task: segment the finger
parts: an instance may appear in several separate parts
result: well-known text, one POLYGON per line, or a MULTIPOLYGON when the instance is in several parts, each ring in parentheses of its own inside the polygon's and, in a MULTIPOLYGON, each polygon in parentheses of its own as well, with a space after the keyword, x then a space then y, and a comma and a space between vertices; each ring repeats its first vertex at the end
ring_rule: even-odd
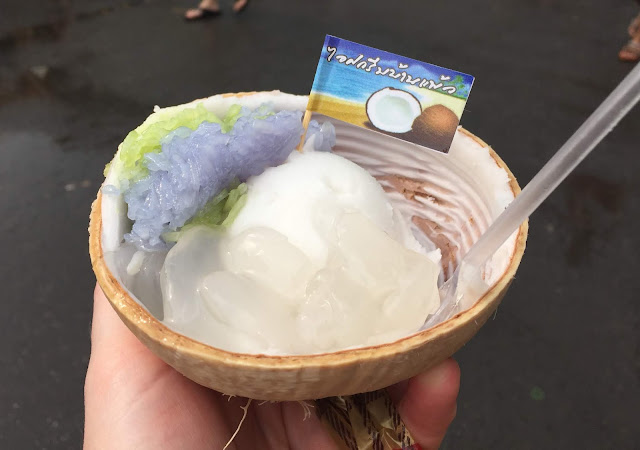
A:
POLYGON ((123 323, 111 306, 100 288, 96 287, 94 294, 94 311, 92 327, 92 345, 91 356, 85 384, 85 448, 167 448, 222 448, 230 434, 217 402, 218 394, 192 382, 171 368, 144 346, 123 323))
POLYGON ((398 409, 404 422, 414 438, 424 450, 431 449, 437 449, 443 438, 456 413, 456 403, 460 382, 460 370, 458 364, 452 359, 448 359, 437 366, 409 380, 405 392, 398 404, 398 409))
POLYGON ((98 284, 97 283, 94 292, 94 305, 91 336, 92 349, 92 353, 103 349, 110 350, 116 345, 126 351, 132 350, 136 352, 143 348, 145 348, 130 331, 118 316, 98 284))
POLYGON ((91 353, 87 375, 86 384, 96 383, 99 389, 105 386, 105 382, 111 384, 120 379, 126 384, 130 384, 131 380, 127 381, 128 372, 137 378, 153 379, 158 373, 166 370, 166 364, 158 358, 136 338, 117 315, 100 287, 96 285, 94 292, 94 306, 91 339, 91 353))
POLYGON ((108 376, 134 365, 141 367, 146 371, 153 372, 164 366, 164 363, 160 360, 137 339, 121 320, 107 299, 100 286, 96 284, 94 292, 94 304, 91 337, 91 354, 88 372, 87 382, 92 381, 95 374, 108 376))
MULTIPOLYGON (((109 303, 100 287, 96 285, 94 292, 94 304, 91 337, 91 354, 84 387, 85 397, 85 448, 99 447, 100 440, 112 440, 109 434, 113 426, 112 419, 126 416, 128 406, 136 400, 137 377, 143 377, 147 380, 155 376, 160 368, 158 361, 135 337, 125 326, 109 303)), ((108 449, 106 442, 101 445, 108 449)))

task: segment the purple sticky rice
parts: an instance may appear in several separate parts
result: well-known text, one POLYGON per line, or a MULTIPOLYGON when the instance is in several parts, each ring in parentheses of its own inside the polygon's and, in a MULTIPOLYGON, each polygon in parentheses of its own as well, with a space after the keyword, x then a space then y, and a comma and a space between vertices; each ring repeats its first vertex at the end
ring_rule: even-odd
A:
MULTIPOLYGON (((147 177, 131 185, 123 194, 128 207, 128 216, 133 222, 131 233, 125 235, 125 241, 134 243, 139 249, 150 251, 169 248, 162 238, 163 233, 174 231, 182 226, 215 195, 236 179, 243 181, 250 177, 261 173, 268 167, 282 164, 299 142, 303 130, 300 111, 286 111, 265 115, 265 108, 260 108, 254 112, 244 111, 229 133, 222 133, 219 123, 204 122, 193 132, 185 127, 175 130, 163 139, 161 151, 157 153, 149 153, 144 156, 149 173, 147 177)), ((335 133, 332 126, 327 127, 312 123, 307 138, 315 134, 319 135, 314 146, 318 150, 330 150, 330 144, 335 143, 335 133)))

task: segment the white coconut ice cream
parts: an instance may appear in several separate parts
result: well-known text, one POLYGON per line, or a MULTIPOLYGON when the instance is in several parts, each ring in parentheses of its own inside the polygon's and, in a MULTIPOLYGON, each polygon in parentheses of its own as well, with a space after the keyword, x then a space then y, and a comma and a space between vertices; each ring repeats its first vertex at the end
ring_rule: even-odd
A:
POLYGON ((286 163, 278 167, 267 169, 263 174, 248 181, 249 196, 243 209, 235 220, 229 231, 233 237, 252 227, 266 227, 277 231, 287 237, 290 242, 304 252, 316 267, 322 267, 326 262, 328 252, 327 237, 341 212, 345 211, 361 213, 385 232, 414 250, 419 250, 419 246, 411 235, 406 235, 407 226, 401 218, 395 215, 391 203, 378 182, 364 169, 352 162, 334 154, 317 152, 297 153, 291 155, 286 163))
POLYGON ((306 354, 331 351, 355 346, 380 344, 404 336, 416 330, 439 305, 437 281, 440 270, 438 253, 427 256, 410 233, 407 225, 394 211, 379 183, 362 168, 340 156, 327 153, 293 153, 283 165, 271 168, 248 181, 247 202, 229 230, 223 234, 200 227, 189 231, 169 253, 165 262, 162 280, 164 299, 165 322, 184 333, 214 346, 240 352, 279 354, 306 354))

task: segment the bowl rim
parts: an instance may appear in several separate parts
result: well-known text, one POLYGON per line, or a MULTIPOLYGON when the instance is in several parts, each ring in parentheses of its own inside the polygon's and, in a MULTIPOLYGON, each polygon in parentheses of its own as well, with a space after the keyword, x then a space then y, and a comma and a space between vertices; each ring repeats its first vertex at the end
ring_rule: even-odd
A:
MULTIPOLYGON (((276 355, 236 353, 210 346, 172 330, 156 318, 136 300, 111 272, 106 263, 101 242, 102 232, 102 221, 101 206, 102 194, 100 189, 91 209, 89 232, 89 248, 92 265, 98 282, 112 306, 128 327, 137 335, 142 334, 159 346, 171 348, 175 352, 187 354, 193 358, 218 362, 228 366, 288 371, 292 369, 337 367, 350 365, 362 360, 384 358, 420 347, 449 333, 463 324, 476 320, 482 313, 511 282, 521 261, 525 248, 528 231, 528 220, 521 224, 508 267, 500 278, 472 307, 435 326, 391 342, 372 346, 353 348, 326 353, 299 355, 276 355)), ((520 192, 520 188, 514 176, 502 159, 496 154, 490 146, 466 129, 459 127, 459 131, 472 139, 481 146, 487 148, 496 164, 507 172, 509 179, 509 186, 516 197, 520 192)), ((246 95, 252 93, 240 93, 246 95)))

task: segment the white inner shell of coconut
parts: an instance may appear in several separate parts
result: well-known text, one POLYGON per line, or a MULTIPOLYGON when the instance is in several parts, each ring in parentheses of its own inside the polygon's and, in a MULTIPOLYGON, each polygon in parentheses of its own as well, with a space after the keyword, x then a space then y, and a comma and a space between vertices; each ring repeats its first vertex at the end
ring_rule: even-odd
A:
MULTIPOLYGON (((337 142, 334 153, 343 156, 364 168, 380 182, 393 206, 411 226, 411 231, 426 250, 441 249, 444 274, 451 274, 456 265, 491 222, 513 199, 507 173, 497 165, 488 150, 461 132, 457 132, 448 155, 430 150, 338 121, 322 117, 322 120, 331 120, 336 128, 337 142)), ((122 195, 102 194, 102 244, 107 266, 131 295, 161 321, 164 317, 160 275, 167 253, 155 253, 142 258, 131 245, 121 245, 124 233, 130 228, 122 195)), ((222 116, 233 103, 254 108, 269 101, 276 110, 305 110, 308 97, 291 95, 275 91, 240 97, 225 97, 218 95, 199 101, 208 109, 222 116)), ((505 272, 515 250, 516 232, 484 267, 484 283, 466 287, 463 303, 458 310, 467 309, 505 272)), ((239 346, 246 352, 274 354, 301 353, 294 348, 258 345, 250 339, 239 346)), ((167 325, 178 332, 207 343, 210 339, 202 332, 203 324, 193 329, 177 326, 167 321, 167 325)), ((352 343, 337 346, 347 348, 381 343, 403 337, 394 332, 374 342, 352 343)), ((112 168, 104 183, 117 185, 116 171, 112 168)), ((217 339, 232 331, 218 324, 217 339)), ((420 327, 412 324, 406 334, 417 332, 420 327)), ((177 110, 193 105, 187 104, 170 108, 177 110)), ((295 330, 291 330, 291 340, 295 340, 295 330)), ((437 317, 438 322, 449 317, 437 317)), ((429 326, 437 323, 430 319, 429 326)), ((236 344, 231 350, 239 351, 236 344)))

